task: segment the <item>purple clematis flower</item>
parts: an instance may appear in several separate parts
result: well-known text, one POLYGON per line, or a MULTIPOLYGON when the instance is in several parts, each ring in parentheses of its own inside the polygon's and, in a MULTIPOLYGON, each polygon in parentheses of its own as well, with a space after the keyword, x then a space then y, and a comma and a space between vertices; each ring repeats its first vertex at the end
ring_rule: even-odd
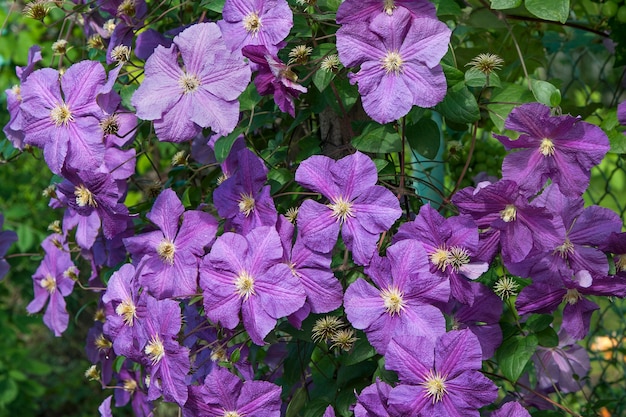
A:
POLYGON ((618 105, 617 114, 618 120, 620 124, 626 126, 626 101, 622 102, 618 105))
POLYGON ((286 0, 227 0, 224 4, 222 15, 223 19, 217 22, 223 34, 227 46, 234 51, 240 51, 247 45, 263 45, 274 54, 278 51, 279 45, 287 36, 293 24, 293 15, 286 0))
POLYGON ((67 245, 63 244, 63 236, 54 234, 47 237, 41 245, 45 252, 44 258, 33 276, 34 298, 26 308, 29 313, 33 314, 42 310, 47 302, 47 306, 43 320, 47 327, 53 331, 58 338, 67 328, 69 323, 69 315, 66 310, 65 297, 71 294, 79 272, 71 260, 67 245))
POLYGON ((184 417, 207 416, 242 416, 281 417, 281 388, 273 383, 265 381, 243 381, 225 369, 217 367, 206 378, 203 385, 190 387, 189 400, 183 409, 184 417))
POLYGON ((82 61, 70 66, 62 76, 54 69, 46 68, 33 72, 23 84, 21 89, 22 99, 21 109, 23 113, 20 127, 13 123, 12 128, 24 131, 24 143, 43 148, 45 160, 53 173, 60 174, 65 164, 72 168, 85 170, 98 168, 103 161, 105 148, 102 139, 103 134, 99 122, 106 116, 96 101, 99 94, 108 92, 105 87, 106 75, 101 63, 93 61, 82 61))
POLYGON ((360 65, 360 72, 349 75, 351 84, 358 83, 358 87, 366 113, 379 123, 386 123, 396 120, 409 112, 412 106, 431 107, 442 101, 446 93, 447 87, 440 61, 447 51, 451 33, 450 29, 443 23, 434 18, 414 18, 406 8, 397 8, 391 16, 381 12, 369 23, 344 25, 337 32, 337 47, 341 63, 348 68, 360 65))
POLYGON ((497 397, 497 388, 494 383, 481 374, 482 360, 479 342, 471 331, 466 329, 447 333, 439 337, 436 342, 429 338, 404 335, 392 339, 387 350, 385 366, 398 372, 401 384, 392 389, 389 395, 389 403, 392 410, 404 416, 438 416, 445 417, 468 416, 479 416, 478 409, 494 401, 497 397))
POLYGON ((360 278, 350 285, 346 291, 344 299, 344 307, 349 321, 355 328, 364 330, 370 343, 383 356, 393 335, 406 334, 428 337, 434 340, 445 332, 445 320, 440 310, 432 305, 446 303, 449 298, 449 285, 447 281, 430 273, 426 253, 416 240, 405 240, 396 243, 387 249, 387 259, 374 256, 366 272, 371 278, 375 286, 367 283, 364 279, 360 278))
POLYGON ((172 297, 190 297, 197 293, 197 283, 199 258, 204 255, 204 247, 210 244, 215 237, 217 229, 217 222, 210 214, 195 210, 185 211, 181 202, 174 191, 170 189, 166 189, 159 195, 147 217, 152 222, 159 227, 159 230, 124 239, 125 246, 131 254, 144 268, 140 277, 140 283, 155 297, 160 299, 172 297))
POLYGON ((211 320, 229 329, 233 329, 240 323, 240 311, 244 327, 255 344, 264 345, 263 340, 276 324, 277 319, 292 314, 303 306, 307 297, 299 279, 292 274, 290 268, 282 262, 283 251, 278 234, 274 228, 264 226, 255 229, 245 236, 233 233, 225 233, 216 240, 209 254, 205 256, 200 267, 200 283, 204 296, 204 305, 207 317, 211 320))
POLYGON ((298 77, 290 68, 281 61, 264 46, 245 46, 242 51, 243 55, 251 60, 252 62, 257 64, 258 73, 254 80, 257 90, 260 95, 266 95, 273 94, 275 102, 281 111, 289 113, 293 117, 295 117, 295 110, 294 99, 298 97, 301 93, 306 93, 308 89, 296 83, 298 77))
POLYGON ((433 3, 428 0, 346 0, 338 7, 336 18, 337 23, 342 24, 360 24, 364 22, 369 22, 379 14, 384 13, 391 16, 398 8, 404 8, 409 11, 414 18, 427 17, 437 19, 436 14, 436 9, 433 3))
POLYGON ((122 407, 130 402, 134 413, 135 417, 150 417, 152 414, 152 403, 147 400, 147 397, 143 383, 144 378, 142 378, 140 370, 133 371, 128 369, 122 368, 117 376, 118 384, 124 388, 122 389, 116 389, 114 393, 116 407, 122 407))
POLYGON ((204 128, 209 127, 215 132, 221 135, 228 135, 237 124, 239 115, 239 105, 237 98, 249 83, 251 74, 249 67, 244 61, 239 52, 231 52, 227 49, 218 26, 214 23, 200 23, 187 28, 174 38, 173 45, 168 48, 159 45, 145 63, 145 79, 132 97, 132 103, 136 108, 138 117, 145 120, 153 120, 157 137, 162 141, 182 142, 193 138, 204 128), (179 65, 179 54, 184 67, 179 65))
MULTIPOLYGON (((9 230, 1 231, 0 232, 0 280, 2 280, 8 272, 10 267, 8 263, 4 258, 5 254, 13 243, 17 240, 17 236, 16 232, 9 230)), ((0 213, 0 230, 1 230, 4 222, 4 216, 0 213)))
POLYGON ((492 413, 490 417, 531 417, 530 413, 518 402, 512 401, 504 404, 497 410, 492 413))
POLYGON ((402 224, 394 237, 394 241, 399 241, 405 239, 414 239, 419 241, 426 251, 430 264, 431 272, 450 281, 451 297, 465 304, 472 305, 474 301, 469 279, 475 279, 481 276, 489 267, 487 262, 476 261, 475 256, 478 250, 479 238, 478 229, 470 216, 454 216, 446 219, 428 204, 421 207, 418 215, 413 222, 402 224))
POLYGON ((330 201, 324 205, 309 199, 303 202, 299 210, 297 221, 300 236, 304 244, 312 250, 325 253, 331 252, 336 243, 340 228, 347 248, 351 250, 355 262, 361 265, 367 265, 376 250, 376 243, 381 232, 388 230, 401 215, 401 210, 397 198, 388 190, 381 186, 375 185, 378 178, 376 167, 370 158, 358 151, 337 161, 322 155, 313 156, 302 162, 296 171, 295 178, 301 185, 320 193, 330 201))
POLYGON ((578 118, 567 115, 561 116, 552 116, 548 107, 539 103, 528 103, 515 108, 510 114, 505 123, 505 128, 523 133, 518 139, 512 140, 505 136, 493 135, 503 143, 507 150, 516 148, 523 149, 517 152, 509 153, 505 158, 502 165, 503 179, 515 180, 522 188, 530 194, 538 193, 548 179, 559 185, 561 192, 567 196, 581 196, 589 184, 591 168, 599 163, 610 148, 607 136, 599 127, 582 121, 578 118))
POLYGON ((357 402, 354 408, 354 413, 355 417, 367 417, 390 416, 391 412, 388 408, 388 398, 391 390, 391 386, 381 380, 377 379, 375 383, 363 389, 357 397, 357 402))

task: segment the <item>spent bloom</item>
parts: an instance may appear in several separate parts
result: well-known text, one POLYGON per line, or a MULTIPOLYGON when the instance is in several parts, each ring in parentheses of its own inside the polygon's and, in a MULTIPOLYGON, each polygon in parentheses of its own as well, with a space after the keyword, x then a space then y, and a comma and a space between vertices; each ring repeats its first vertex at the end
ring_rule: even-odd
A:
POLYGON ((431 107, 443 100, 447 90, 446 82, 440 62, 447 50, 451 32, 445 24, 433 18, 414 18, 407 9, 399 8, 390 16, 384 13, 378 14, 367 27, 365 24, 352 24, 341 27, 337 33, 337 47, 341 63, 348 68, 360 65, 360 72, 349 74, 351 83, 357 83, 365 111, 373 119, 380 123, 387 123, 398 119, 408 113, 412 106, 431 107))
POLYGON ((193 138, 204 128, 210 127, 213 131, 221 135, 228 135, 237 124, 239 116, 239 105, 237 98, 248 85, 251 73, 239 52, 230 52, 226 46, 219 28, 215 23, 199 23, 188 28, 175 37, 170 47, 158 46, 145 63, 145 79, 132 97, 132 103, 136 108, 138 117, 145 120, 153 120, 157 137, 162 141, 182 142, 193 138), (183 68, 179 63, 180 58, 183 68))
POLYGON ((295 178, 301 185, 320 193, 330 201, 326 205, 307 199, 300 207, 297 219, 298 229, 304 245, 315 251, 329 253, 335 245, 340 229, 347 248, 352 250, 354 262, 366 266, 376 250, 376 242, 380 233, 389 229, 400 216, 401 212, 398 200, 390 191, 381 186, 375 185, 378 178, 376 167, 370 158, 360 151, 336 161, 321 155, 313 156, 302 162, 296 172, 295 178))

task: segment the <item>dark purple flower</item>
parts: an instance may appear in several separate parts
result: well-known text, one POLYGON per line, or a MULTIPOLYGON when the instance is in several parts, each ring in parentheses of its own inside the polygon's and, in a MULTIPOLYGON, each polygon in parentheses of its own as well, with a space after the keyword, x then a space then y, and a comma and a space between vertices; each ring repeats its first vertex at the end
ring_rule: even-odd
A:
POLYGON ((472 305, 473 301, 473 292, 470 287, 470 279, 475 279, 481 276, 489 267, 488 263, 476 261, 475 256, 478 250, 479 238, 478 229, 472 219, 468 216, 458 216, 445 218, 429 205, 427 204, 421 207, 418 215, 413 222, 402 224, 394 237, 394 241, 413 239, 419 241, 426 251, 430 264, 430 272, 450 280, 451 297, 465 304, 472 305))
POLYGON ((293 24, 293 15, 286 0, 227 0, 224 4, 222 15, 223 19, 217 22, 224 36, 226 44, 232 51, 241 51, 245 45, 262 45, 275 54, 279 49, 278 45, 286 38, 293 24))
POLYGON ((161 229, 124 239, 126 247, 135 260, 139 261, 143 268, 140 278, 140 283, 155 297, 159 299, 173 297, 190 297, 197 293, 198 261, 204 254, 204 249, 215 237, 217 229, 217 222, 210 214, 195 210, 185 211, 181 202, 174 191, 170 189, 166 189, 159 195, 147 217, 153 223, 161 229))
POLYGON ((492 413, 490 417, 531 417, 530 413, 519 403, 515 401, 511 401, 504 404, 497 410, 492 413))
POLYGON ((369 417, 390 416, 391 412, 388 408, 388 398, 391 390, 391 386, 384 382, 377 379, 375 383, 363 389, 357 397, 357 402, 354 408, 354 413, 355 417, 369 417))
POLYGON ((228 227, 233 227, 235 231, 245 234, 256 227, 265 226, 275 226, 277 219, 277 212, 270 194, 270 185, 264 185, 267 180, 267 169, 262 159, 255 155, 251 150, 245 148, 237 152, 238 169, 233 175, 222 182, 215 190, 213 196, 214 203, 219 215, 229 220, 228 227))
POLYGON ((243 381, 223 368, 216 367, 206 378, 203 385, 190 387, 189 400, 183 409, 184 417, 207 416, 247 416, 270 417, 281 417, 281 388, 273 383, 262 381, 243 381))
POLYGON ((325 411, 322 417, 335 417, 335 413, 333 408, 330 404, 325 410, 325 411))
POLYGON ((369 22, 379 14, 384 13, 388 15, 393 15, 398 8, 406 8, 414 18, 424 17, 428 17, 436 19, 436 9, 433 3, 428 0, 346 0, 340 4, 337 11, 336 20, 338 24, 360 24, 364 22, 369 22))
POLYGON ((350 75, 350 83, 357 83, 366 113, 376 121, 382 123, 394 121, 407 114, 413 105, 424 107, 431 107, 443 100, 447 89, 445 76, 439 62, 447 51, 451 33, 450 29, 443 23, 434 18, 414 18, 406 8, 397 8, 392 15, 381 13, 374 17, 371 23, 351 24, 341 27, 337 32, 337 47, 341 63, 348 68, 360 65, 360 72, 350 75))
POLYGON ((55 332, 55 336, 59 337, 66 330, 69 323, 69 315, 66 310, 65 299, 72 291, 79 272, 71 260, 67 245, 63 244, 63 236, 55 234, 49 236, 41 243, 45 253, 44 258, 33 276, 34 298, 26 308, 29 313, 33 314, 42 310, 47 302, 47 306, 43 320, 47 327, 55 332))
POLYGON ((349 286, 344 296, 344 307, 349 321, 354 327, 365 331, 369 341, 378 352, 384 355, 387 350, 389 342, 394 335, 407 334, 435 339, 445 332, 445 320, 440 310, 432 305, 446 303, 449 298, 449 285, 447 281, 430 273, 426 253, 416 240, 405 240, 396 243, 387 249, 387 259, 374 256, 366 272, 373 281, 374 286, 360 278, 349 286))
POLYGON ((389 395, 389 403, 392 410, 404 416, 439 416, 443 417, 470 416, 479 416, 478 409, 494 401, 497 397, 497 388, 494 383, 481 374, 482 358, 479 342, 474 334, 467 329, 447 333, 439 337, 436 342, 429 338, 404 335, 393 338, 388 347, 386 357, 386 367, 398 372, 401 384, 392 389, 389 395))
POLYGON ((386 188, 375 185, 378 178, 376 167, 369 157, 358 151, 337 161, 322 155, 312 156, 300 164, 295 175, 296 181, 308 188, 320 193, 330 201, 325 205, 309 199, 304 201, 299 210, 297 220, 298 229, 304 245, 315 251, 329 253, 335 245, 340 229, 347 248, 351 250, 355 262, 366 266, 376 250, 376 244, 380 233, 389 229, 402 213, 397 198, 386 188))
POLYGON ((54 69, 46 68, 33 72, 23 84, 21 90, 23 119, 20 126, 11 126, 20 129, 24 132, 24 143, 43 148, 45 160, 53 173, 60 174, 65 164, 74 169, 97 169, 103 161, 105 148, 102 139, 103 134, 99 122, 105 115, 96 100, 105 85, 106 75, 101 63, 93 61, 81 61, 69 67, 62 76, 54 69))
MULTIPOLYGON (((2 280, 8 272, 10 267, 8 263, 4 258, 8 250, 13 243, 17 240, 17 236, 16 232, 9 230, 8 230, 0 231, 0 280, 2 280)), ((4 216, 0 213, 0 230, 1 230, 4 222, 4 216)))
POLYGON ((199 23, 188 28, 174 38, 173 45, 168 48, 159 45, 145 64, 145 79, 132 97, 132 103, 136 108, 138 117, 145 120, 153 120, 158 138, 165 141, 182 142, 193 138, 204 128, 209 127, 215 132, 221 135, 228 135, 237 124, 239 116, 239 104, 237 98, 249 83, 251 72, 239 52, 233 53, 227 49, 219 29, 215 23, 199 23), (179 54, 182 61, 183 69, 179 63, 179 54))
POLYGON ((308 92, 306 88, 297 83, 297 75, 274 54, 270 53, 265 46, 245 46, 242 51, 243 55, 248 58, 254 63, 258 64, 257 67, 258 73, 254 80, 255 85, 259 94, 264 95, 273 94, 275 102, 281 111, 289 113, 293 117, 295 117, 295 111, 294 100, 302 93, 308 92))
POLYGON ((114 393, 115 399, 115 405, 118 407, 122 407, 130 402, 134 413, 135 417, 150 417, 153 408, 151 404, 148 400, 143 385, 143 378, 140 370, 135 370, 135 371, 124 368, 122 368, 117 377, 118 385, 121 385, 122 389, 116 389, 114 393))
POLYGON ((561 116, 552 116, 549 107, 539 103, 528 103, 515 108, 510 114, 505 123, 505 128, 523 133, 520 137, 514 140, 502 135, 493 135, 509 149, 519 148, 524 150, 507 154, 503 162, 502 169, 504 179, 514 180, 525 190, 532 194, 538 193, 548 179, 559 185, 562 193, 568 196, 581 196, 589 184, 591 168, 599 163, 610 148, 607 136, 599 127, 585 122, 578 118, 567 115, 561 116))
POLYGON ((618 106, 617 113, 618 120, 621 125, 626 125, 626 101, 622 101, 618 106))
POLYGON ((111 401, 113 396, 111 395, 104 400, 98 408, 101 417, 113 417, 111 409, 111 401))
POLYGON ((283 251, 278 234, 274 228, 263 226, 255 229, 245 236, 233 233, 225 233, 217 239, 208 255, 204 258, 200 268, 200 285, 203 291, 205 312, 209 319, 229 329, 235 328, 240 323, 240 311, 244 327, 255 344, 263 345, 265 336, 273 329, 278 319, 293 313, 303 306, 306 298, 305 292, 298 278, 294 276, 288 266, 282 262, 283 251))

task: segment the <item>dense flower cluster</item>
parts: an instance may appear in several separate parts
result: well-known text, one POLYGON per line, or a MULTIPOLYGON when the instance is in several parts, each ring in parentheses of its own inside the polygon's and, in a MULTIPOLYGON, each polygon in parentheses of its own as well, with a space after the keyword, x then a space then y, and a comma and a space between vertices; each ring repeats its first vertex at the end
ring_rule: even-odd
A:
MULTIPOLYGON (((587 296, 626 297, 626 238, 619 215, 598 206, 584 207, 582 194, 589 184, 590 172, 610 148, 603 130, 572 116, 553 116, 549 107, 533 102, 513 109, 504 127, 521 133, 518 139, 496 136, 508 149, 521 148, 504 159, 502 179, 459 190, 451 199, 460 214, 446 217, 427 203, 410 220, 398 225, 402 210, 396 190, 380 180, 379 161, 357 150, 339 158, 311 154, 287 168, 273 166, 235 130, 241 120, 239 98, 256 70, 254 85, 260 95, 271 95, 281 112, 296 116, 296 99, 307 91, 290 67, 278 58, 294 19, 285 0, 226 0, 221 21, 190 24, 168 37, 146 31, 136 40, 148 7, 144 1, 98 1, 99 9, 117 23, 108 37, 107 63, 120 62, 107 73, 101 62, 81 60, 62 72, 49 68, 33 69, 41 58, 38 48, 31 49, 28 66, 17 71, 22 86, 9 92, 10 121, 4 131, 16 148, 37 146, 58 180, 48 193, 51 207, 64 211, 62 225, 42 243, 44 257, 33 278, 34 298, 27 308, 31 314, 46 309, 42 320, 59 337, 70 323, 65 301, 83 275, 101 291, 95 323, 88 336, 87 357, 99 368, 101 384, 123 386, 101 404, 100 415, 112 416, 111 407, 130 404, 137 416, 150 416, 157 398, 179 405, 183 416, 280 416, 283 400, 320 383, 304 370, 311 359, 355 365, 342 351, 361 349, 372 367, 348 390, 354 416, 480 416, 480 409, 498 401, 498 386, 481 372, 483 361, 493 357, 504 337, 500 325, 504 298, 514 293, 515 282, 492 285, 484 273, 503 270, 530 280, 513 303, 523 318, 532 313, 551 313, 564 306, 557 347, 538 347, 531 361, 540 393, 558 386, 565 392, 579 390, 572 377, 582 378, 589 369, 588 357, 576 341, 587 336, 592 313, 600 307, 587 296), (139 129, 137 118, 147 121, 160 141, 192 143, 192 156, 199 164, 184 192, 175 180, 167 183, 138 209, 125 206, 130 180, 136 172, 137 151, 131 146, 139 129), (143 78, 126 109, 115 86, 122 76, 121 47, 134 44, 145 58, 143 78), (310 198, 293 198, 296 209, 281 215, 274 178, 288 170, 296 194, 316 194, 310 198), (304 358, 301 380, 285 371, 289 349, 304 358), (192 185, 200 171, 220 165, 221 177, 205 177, 192 185), (201 189, 200 204, 190 203, 189 188, 201 189), (230 151, 218 158, 220 146, 232 138, 230 151)), ((366 114, 381 124, 404 117, 413 106, 432 107, 446 96, 446 82, 441 65, 452 31, 438 19, 430 1, 345 0, 337 10, 337 51, 344 66, 361 68, 347 77, 357 85, 366 114)), ((507 402, 491 415, 528 416, 519 402, 507 402)), ((13 232, 1 232, 0 257, 16 238, 13 232)), ((326 399, 318 415, 334 416, 333 399, 326 399)), ((274 117, 254 126, 250 117, 251 130, 278 123, 274 117)), ((91 26, 104 30, 105 22, 95 17, 91 26)), ((0 258, 0 279, 9 266, 0 258)), ((178 157, 176 165, 186 165, 188 160, 178 157)))

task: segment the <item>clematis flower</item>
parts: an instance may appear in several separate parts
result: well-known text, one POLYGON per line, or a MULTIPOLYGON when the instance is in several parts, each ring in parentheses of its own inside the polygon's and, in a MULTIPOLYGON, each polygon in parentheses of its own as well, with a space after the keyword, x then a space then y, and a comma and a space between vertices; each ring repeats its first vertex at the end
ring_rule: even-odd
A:
POLYGON ((307 89, 296 82, 298 77, 290 68, 281 61, 264 46, 245 46, 242 51, 243 55, 248 58, 254 63, 258 64, 257 67, 258 73, 254 80, 257 90, 260 95, 266 95, 273 94, 275 102, 281 111, 289 113, 293 117, 295 117, 295 112, 294 99, 298 97, 301 93, 307 92, 307 89))
POLYGON ((224 368, 216 367, 206 378, 202 386, 190 386, 189 400, 183 409, 183 417, 204 416, 247 416, 280 417, 281 413, 281 388, 273 383, 265 381, 243 381, 224 368))
POLYGON ((412 106, 431 107, 442 101, 446 93, 447 87, 440 61, 447 51, 451 32, 445 24, 434 18, 414 18, 406 8, 397 8, 392 15, 381 13, 374 17, 370 23, 344 25, 337 32, 337 47, 341 63, 348 68, 360 65, 360 72, 349 75, 351 84, 357 83, 365 111, 373 119, 380 123, 386 123, 396 120, 409 112, 412 106))
POLYGON ((371 278, 375 286, 367 283, 364 279, 360 278, 350 285, 346 291, 344 299, 344 307, 349 321, 355 328, 364 330, 370 343, 379 353, 384 355, 388 348, 388 344, 394 335, 405 334, 428 337, 434 339, 445 332, 445 320, 440 310, 432 305, 446 303, 449 298, 449 285, 447 281, 430 273, 426 253, 416 240, 405 240, 396 243, 387 249, 387 258, 374 257, 366 272, 371 278))
POLYGON ((621 125, 626 125, 626 101, 622 102, 618 105, 617 114, 618 120, 621 125))
POLYGON ((503 179, 515 180, 529 194, 538 193, 548 179, 557 184, 565 196, 581 196, 589 184, 591 168, 599 163, 610 148, 608 137, 599 127, 582 121, 578 118, 567 115, 559 116, 551 116, 549 107, 539 103, 528 103, 515 108, 510 114, 505 123, 505 128, 523 133, 518 139, 514 140, 502 135, 494 135, 508 149, 523 149, 508 154, 503 161, 502 168, 503 179))
POLYGON ((223 34, 227 46, 234 51, 241 51, 246 45, 262 45, 274 54, 279 50, 278 46, 287 36, 293 24, 293 15, 286 0, 227 0, 224 4, 222 15, 223 19, 217 22, 223 34))
POLYGON ((390 416, 391 414, 388 408, 388 397, 391 390, 391 386, 381 380, 377 379, 375 383, 363 389, 359 395, 357 395, 357 402, 354 408, 354 413, 355 417, 367 417, 390 416))
POLYGON ((471 289, 469 280, 478 279, 489 267, 488 262, 480 262, 475 259, 478 250, 479 238, 478 229, 473 220, 468 216, 458 216, 445 218, 429 205, 427 204, 421 207, 418 215, 413 222, 402 224, 394 237, 394 241, 399 241, 405 239, 414 239, 420 242, 426 251, 430 265, 430 272, 449 280, 451 292, 449 296, 465 304, 472 305, 474 293, 471 289))
POLYGON ((301 185, 320 193, 330 201, 324 205, 309 199, 304 201, 299 210, 297 221, 298 229, 304 245, 315 251, 329 253, 334 247, 341 229, 343 240, 347 248, 351 250, 355 262, 366 266, 376 250, 376 243, 381 232, 388 230, 401 215, 401 210, 397 198, 388 190, 381 186, 375 185, 378 178, 376 167, 370 158, 358 151, 337 161, 322 155, 313 156, 302 162, 296 171, 295 178, 301 185))
POLYGON ((131 102, 137 110, 137 117, 146 120, 153 120, 157 137, 162 141, 182 142, 193 138, 204 128, 209 127, 215 132, 221 135, 228 135, 237 124, 239 116, 239 105, 237 98, 247 86, 250 80, 251 72, 239 52, 231 52, 227 49, 218 26, 214 23, 200 23, 187 28, 174 38, 173 43, 168 49, 159 45, 145 63, 145 79, 133 96, 131 102), (183 69, 179 64, 179 54, 182 61, 183 69))
MULTIPOLYGON (((8 272, 10 267, 8 263, 4 258, 5 254, 13 243, 17 240, 17 236, 16 232, 9 230, 1 231, 0 232, 0 280, 2 280, 8 272)), ((4 216, 0 213, 0 230, 1 230, 4 222, 4 216)))
POLYGON ((47 327, 53 331, 58 338, 67 328, 69 323, 69 315, 66 310, 66 305, 64 297, 70 295, 79 272, 71 260, 67 245, 63 244, 63 236, 54 234, 47 237, 41 245, 45 252, 44 258, 33 276, 34 298, 26 308, 29 313, 33 314, 42 310, 47 303, 46 311, 43 320, 47 327))
POLYGON ((478 409, 493 402, 498 396, 496 384, 481 374, 482 357, 478 341, 472 332, 466 329, 445 333, 434 342, 430 338, 404 335, 393 338, 388 347, 386 357, 386 367, 398 372, 401 384, 392 389, 389 395, 389 407, 399 415, 415 416, 472 416, 479 417, 478 409))
POLYGON ((511 401, 504 404, 497 410, 492 413, 490 417, 531 417, 530 413, 519 403, 515 401, 511 401))
POLYGON ((337 11, 336 22, 342 25, 349 24, 359 24, 365 22, 369 22, 379 14, 384 13, 388 15, 393 15, 398 8, 403 8, 409 11, 414 18, 425 17, 436 19, 436 9, 433 3, 428 0, 346 0, 340 4, 337 11))
POLYGON ((131 254, 144 268, 140 276, 140 283, 155 297, 160 299, 172 297, 190 297, 197 293, 197 283, 199 258, 204 255, 204 249, 215 237, 217 229, 217 222, 210 214, 195 210, 185 211, 181 202, 174 191, 170 189, 166 189, 158 196, 147 218, 161 229, 124 239, 124 243, 131 254))
POLYGON ((206 316, 211 320, 229 329, 234 329, 241 321, 253 342, 258 345, 264 345, 263 340, 276 324, 277 319, 292 314, 304 305, 306 295, 298 278, 294 276, 288 266, 281 262, 283 251, 278 234, 273 227, 262 226, 253 230, 245 236, 228 232, 220 236, 213 245, 210 253, 204 257, 200 269, 200 286, 203 292, 206 316))

